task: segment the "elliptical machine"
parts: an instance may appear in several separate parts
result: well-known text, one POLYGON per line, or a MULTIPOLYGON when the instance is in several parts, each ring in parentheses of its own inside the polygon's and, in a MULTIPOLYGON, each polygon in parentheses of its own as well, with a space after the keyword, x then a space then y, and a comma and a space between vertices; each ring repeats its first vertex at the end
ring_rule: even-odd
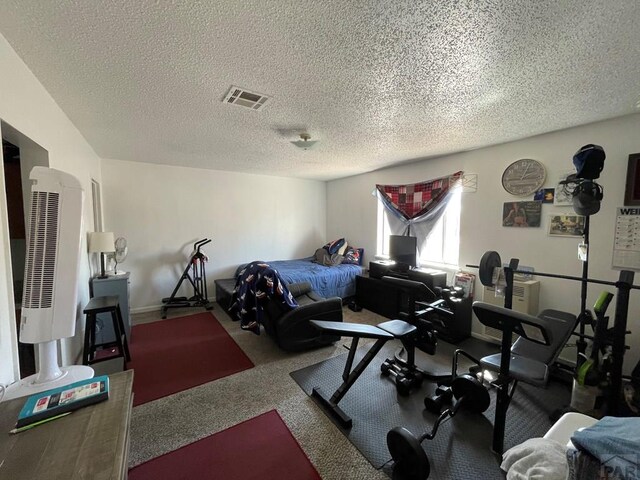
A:
POLYGON ((203 246, 211 242, 211 239, 205 238, 194 243, 194 249, 188 263, 170 297, 166 297, 162 299, 161 317, 165 320, 168 309, 173 308, 203 307, 207 310, 213 310, 213 303, 208 300, 205 263, 208 261, 208 257, 200 250, 203 246), (193 296, 188 298, 183 296, 177 297, 176 295, 184 280, 188 280, 191 284, 193 288, 193 296))

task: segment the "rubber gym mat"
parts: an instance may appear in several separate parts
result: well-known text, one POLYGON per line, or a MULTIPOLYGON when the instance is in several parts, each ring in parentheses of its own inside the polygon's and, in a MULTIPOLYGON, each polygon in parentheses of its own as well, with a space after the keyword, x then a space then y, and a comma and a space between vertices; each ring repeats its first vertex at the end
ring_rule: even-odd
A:
MULTIPOLYGON (((352 429, 343 429, 334 421, 336 425, 373 466, 391 475, 390 457, 386 444, 386 433, 395 426, 403 426, 418 436, 430 430, 437 417, 424 409, 423 398, 435 391, 435 384, 425 381, 421 388, 404 397, 397 394, 395 386, 391 380, 382 376, 379 367, 386 357, 392 357, 399 347, 399 342, 388 342, 341 401, 339 405, 353 420, 352 429)), ((495 414, 495 389, 491 389, 490 408, 482 416, 462 411, 441 425, 435 438, 422 443, 431 463, 431 479, 492 479, 505 477, 499 467, 499 458, 491 452, 493 418, 495 414)), ((570 390, 568 386, 552 381, 546 390, 519 384, 507 414, 507 426, 505 434, 505 450, 530 438, 542 436, 552 424, 548 416, 556 409, 568 404, 570 399, 570 390)), ((314 387, 321 387, 330 396, 340 384, 346 358, 346 353, 289 374, 309 396, 314 387)), ((416 351, 416 363, 431 373, 450 373, 452 355, 456 348, 462 348, 477 357, 497 352, 500 347, 471 338, 456 346, 440 341, 436 355, 432 356, 416 351)), ((358 348, 354 366, 369 347, 358 348)), ((465 373, 470 363, 461 361, 458 373, 465 373)))

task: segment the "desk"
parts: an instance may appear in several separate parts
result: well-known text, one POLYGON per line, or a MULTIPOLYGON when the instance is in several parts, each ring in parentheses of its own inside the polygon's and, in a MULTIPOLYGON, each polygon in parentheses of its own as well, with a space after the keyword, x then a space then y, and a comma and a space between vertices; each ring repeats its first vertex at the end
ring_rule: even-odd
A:
POLYGON ((133 370, 110 375, 110 400, 76 410, 70 415, 14 435, 7 433, 14 427, 20 410, 26 401, 26 397, 11 400, 0 404, 0 478, 16 480, 28 479, 65 480, 105 480, 126 479, 128 467, 129 429, 133 396, 132 392, 133 370))

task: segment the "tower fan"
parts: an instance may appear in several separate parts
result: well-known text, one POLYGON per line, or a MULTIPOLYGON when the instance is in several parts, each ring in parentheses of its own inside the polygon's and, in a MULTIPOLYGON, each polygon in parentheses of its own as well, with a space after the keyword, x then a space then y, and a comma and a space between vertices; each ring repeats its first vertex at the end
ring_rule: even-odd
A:
POLYGON ((76 366, 60 367, 58 361, 58 343, 60 339, 74 336, 75 331, 82 223, 82 212, 84 192, 78 179, 68 173, 45 167, 33 167, 29 178, 34 182, 31 189, 31 207, 29 219, 23 295, 19 336, 21 342, 38 345, 38 370, 36 374, 20 380, 7 388, 4 400, 28 395, 93 377, 93 368, 86 366, 76 366))

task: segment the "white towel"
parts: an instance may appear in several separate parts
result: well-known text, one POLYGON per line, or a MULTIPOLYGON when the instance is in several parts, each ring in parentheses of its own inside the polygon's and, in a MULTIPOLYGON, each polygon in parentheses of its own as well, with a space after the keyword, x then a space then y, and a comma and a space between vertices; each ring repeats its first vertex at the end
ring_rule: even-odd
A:
POLYGON ((501 468, 507 472, 507 480, 565 480, 568 472, 566 456, 566 447, 557 441, 540 438, 532 438, 510 449, 504 453, 501 468))

